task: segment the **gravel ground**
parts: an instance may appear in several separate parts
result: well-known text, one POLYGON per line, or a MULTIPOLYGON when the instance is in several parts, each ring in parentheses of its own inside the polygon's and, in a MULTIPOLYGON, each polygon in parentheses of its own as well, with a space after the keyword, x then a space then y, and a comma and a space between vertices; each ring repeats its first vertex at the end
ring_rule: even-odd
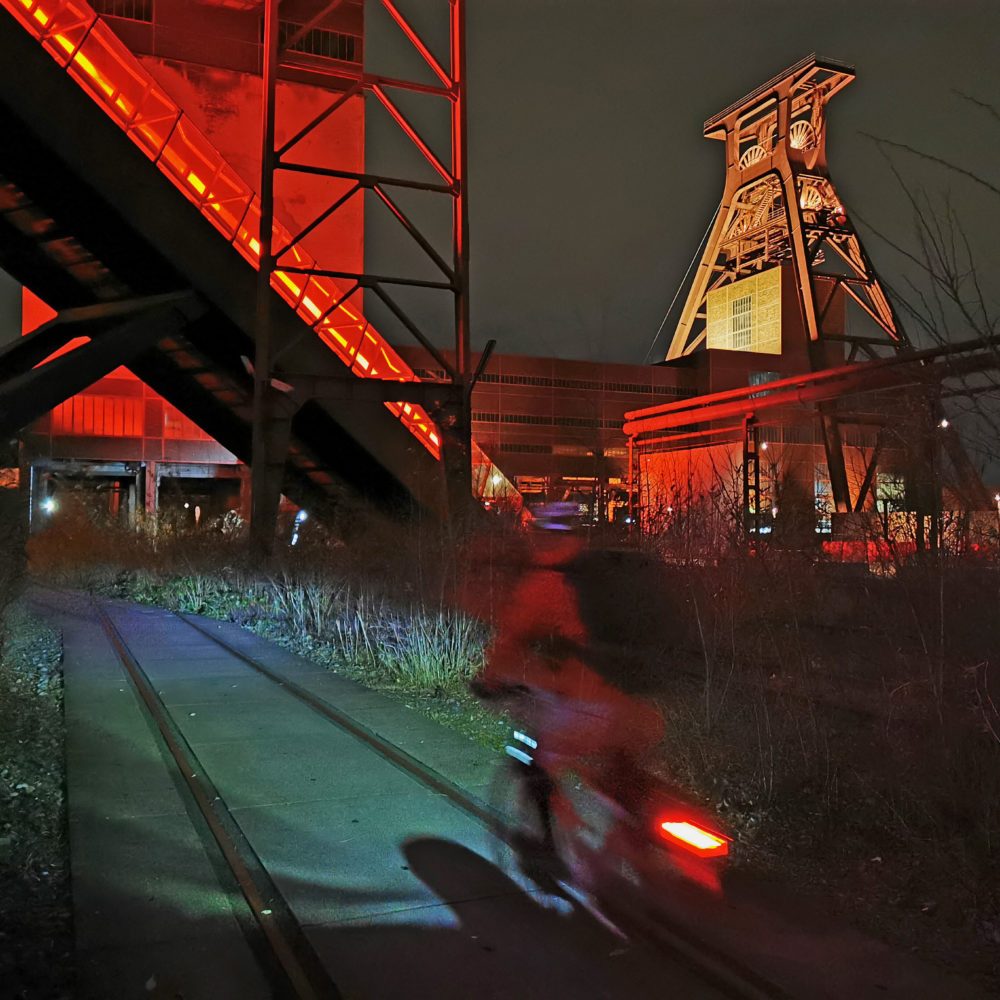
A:
POLYGON ((0 654, 0 996, 7 1000, 57 1000, 73 996, 73 947, 64 786, 64 733, 62 713, 61 637, 17 604, 6 614, 7 640, 0 654))

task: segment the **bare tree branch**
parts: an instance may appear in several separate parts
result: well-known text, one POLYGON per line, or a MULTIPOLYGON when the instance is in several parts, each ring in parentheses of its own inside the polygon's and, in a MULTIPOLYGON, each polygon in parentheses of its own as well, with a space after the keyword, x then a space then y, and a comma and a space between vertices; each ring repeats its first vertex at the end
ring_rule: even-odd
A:
POLYGON ((940 157, 919 150, 909 145, 878 137, 863 131, 859 133, 880 146, 888 146, 902 150, 925 160, 939 164, 961 175, 965 176, 996 194, 1000 196, 1000 189, 993 184, 976 174, 940 157))
POLYGON ((953 88, 952 92, 964 100, 985 111, 1000 123, 1000 113, 993 105, 976 98, 959 90, 953 88))

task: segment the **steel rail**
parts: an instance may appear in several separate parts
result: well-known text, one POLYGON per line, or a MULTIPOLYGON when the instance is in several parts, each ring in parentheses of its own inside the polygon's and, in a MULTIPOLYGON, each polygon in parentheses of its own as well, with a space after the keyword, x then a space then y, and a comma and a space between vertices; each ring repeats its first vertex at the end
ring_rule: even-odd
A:
MULTIPOLYGON (((509 842, 513 833, 496 810, 368 727, 360 723, 325 700, 231 644, 186 613, 172 612, 176 617, 331 722, 430 789, 445 796, 452 804, 486 825, 498 836, 509 842)), ((686 926, 657 919, 656 925, 643 927, 642 934, 647 941, 668 950, 677 958, 733 1000, 788 1000, 789 995, 775 984, 703 940, 686 926)), ((575 893, 572 898, 583 905, 575 893)))
POLYGON ((199 813, 204 820, 243 896, 255 925, 259 929, 294 996, 303 1000, 339 1000, 341 994, 304 933, 297 919, 203 768, 196 754, 182 734, 122 635, 101 603, 91 600, 97 618, 125 672, 168 750, 199 813))
POLYGON ((261 675, 278 685, 289 694, 306 705, 318 714, 334 724, 431 789, 441 794, 484 823, 494 823, 498 817, 487 805, 377 733, 281 673, 273 670, 194 621, 187 614, 172 612, 176 617, 261 675))

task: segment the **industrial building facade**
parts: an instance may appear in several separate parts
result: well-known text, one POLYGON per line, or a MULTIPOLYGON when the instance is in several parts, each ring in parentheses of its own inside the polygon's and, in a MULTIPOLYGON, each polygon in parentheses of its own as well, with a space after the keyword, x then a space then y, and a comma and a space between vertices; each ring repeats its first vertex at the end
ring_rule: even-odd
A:
MULTIPOLYGON (((476 439, 495 459, 529 504, 574 497, 594 520, 624 518, 627 505, 628 452, 622 428, 626 411, 658 401, 684 399, 698 391, 693 370, 678 366, 629 365, 497 353, 490 357, 473 391, 473 432, 476 439)), ((416 346, 398 348, 422 379, 444 380, 444 370, 434 367, 429 355, 416 346)))
MULTIPOLYGON (((854 76, 849 66, 810 56, 705 123, 705 135, 725 142, 727 171, 724 197, 664 362, 650 367, 498 355, 483 363, 472 396, 473 465, 488 487, 475 493, 492 505, 510 482, 526 500, 576 497, 596 522, 638 509, 643 518, 713 492, 730 473, 741 478, 741 514, 762 532, 791 491, 821 529, 890 495, 923 511, 941 509, 940 487, 917 470, 935 462, 939 403, 932 393, 915 393, 890 403, 869 394, 894 387, 854 380, 842 399, 811 387, 782 410, 770 393, 803 373, 820 380, 843 367, 870 368, 912 349, 826 170, 825 106, 854 76), (912 440, 893 440, 894 423, 913 428, 912 440)), ((261 175, 259 131, 262 51, 258 5, 237 0, 213 0, 196 6, 176 0, 102 0, 75 43, 47 21, 27 24, 55 52, 69 76, 91 90, 132 141, 250 265, 271 268, 267 284, 354 375, 402 383, 421 378, 429 390, 363 398, 338 386, 332 396, 304 365, 288 377, 308 385, 294 411, 302 444, 288 451, 289 463, 314 485, 333 482, 330 467, 349 453, 358 483, 388 467, 416 494, 435 492, 409 442, 390 445, 368 415, 388 410, 436 462, 446 452, 437 433, 455 414, 436 382, 455 388, 480 359, 434 348, 392 301, 380 278, 364 273, 364 190, 376 193, 419 244, 423 239, 394 199, 365 170, 363 90, 369 86, 418 147, 419 137, 387 95, 363 72, 363 4, 331 5, 316 16, 313 3, 283 4, 278 29, 289 50, 277 82, 280 122, 274 145, 322 154, 323 169, 286 163, 294 178, 274 190, 279 250, 273 257, 261 249, 259 202, 246 179, 261 175), (374 291, 424 346, 392 348, 360 312, 364 290, 374 291), (134 102, 94 61, 137 88, 134 102), (342 194, 330 205, 329 180, 343 182, 342 194), (352 428, 335 448, 336 426, 352 428), (300 249, 307 234, 316 257, 300 249)), ((109 372, 38 420, 25 434, 23 459, 37 503, 58 479, 97 478, 106 484, 112 513, 159 509, 163 498, 246 511, 245 473, 234 452, 247 456, 245 374, 260 382, 232 330, 224 359, 208 334, 220 310, 244 338, 251 327, 245 277, 214 298, 186 271, 203 298, 188 297, 179 317, 159 302, 158 321, 170 332, 180 323, 188 346, 161 336, 147 369, 162 387, 180 386, 214 397, 200 409, 230 433, 231 452, 214 441, 180 389, 171 404, 123 368, 109 372)), ((44 244, 51 288, 53 260, 100 302, 128 301, 128 285, 73 241, 46 240, 46 215, 12 184, 4 193, 5 223, 44 244)), ((446 183, 430 186, 451 197, 461 190, 457 164, 447 167, 424 145, 422 152, 446 183)), ((414 282, 463 294, 455 269, 422 241, 448 282, 414 282)), ((29 333, 45 318, 45 305, 27 296, 21 332, 29 333)), ((422 90, 458 100, 458 83, 422 49, 446 87, 422 90)), ((160 218, 150 232, 172 248, 175 236, 160 218)), ((964 471, 953 430, 946 440, 955 470, 964 471)), ((37 369, 75 346, 72 341, 33 365, 37 369)), ((303 332, 294 331, 283 350, 302 344, 303 332)), ((21 266, 36 251, 22 246, 21 266)))

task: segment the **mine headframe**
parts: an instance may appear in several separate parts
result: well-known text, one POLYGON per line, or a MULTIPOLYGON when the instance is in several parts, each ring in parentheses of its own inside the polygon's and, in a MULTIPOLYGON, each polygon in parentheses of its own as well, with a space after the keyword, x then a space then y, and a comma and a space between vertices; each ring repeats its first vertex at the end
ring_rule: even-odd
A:
MULTIPOLYGON (((723 196, 665 360, 678 360, 701 348, 785 354, 786 365, 817 372, 845 362, 870 361, 910 349, 910 344, 846 208, 829 175, 827 163, 827 105, 855 76, 852 67, 811 54, 704 123, 704 136, 724 142, 727 169, 723 196), (845 322, 846 307, 853 303, 863 314, 860 325, 845 322), (767 328, 767 314, 773 314, 768 343, 757 343, 757 326, 767 328), (790 297, 796 299, 797 322, 786 322, 790 297)), ((853 509, 835 400, 817 402, 835 509, 843 514, 853 509)))
MULTIPOLYGON (((667 360, 679 358, 712 341, 707 306, 708 295, 722 287, 782 263, 791 267, 798 292, 805 333, 811 346, 830 339, 849 344, 848 361, 910 346, 827 169, 826 104, 855 78, 851 66, 810 55, 705 122, 704 136, 724 141, 727 171, 722 200, 679 322, 666 355, 667 360), (840 290, 873 320, 874 334, 853 336, 842 329, 827 329, 826 319, 840 290)), ((824 367, 817 356, 812 368, 824 367)))

